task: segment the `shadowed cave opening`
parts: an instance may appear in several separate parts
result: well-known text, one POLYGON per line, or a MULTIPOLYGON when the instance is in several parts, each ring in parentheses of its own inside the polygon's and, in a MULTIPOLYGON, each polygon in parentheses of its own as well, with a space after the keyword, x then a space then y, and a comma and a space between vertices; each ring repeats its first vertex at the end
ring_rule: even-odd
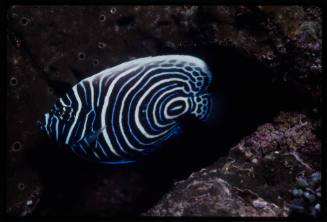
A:
POLYGON ((138 215, 153 206, 172 186, 174 182, 188 177, 191 173, 211 164, 227 154, 228 150, 263 123, 268 122, 281 110, 299 110, 311 102, 304 92, 295 91, 278 83, 273 83, 272 78, 278 74, 269 71, 269 69, 235 49, 226 47, 219 47, 212 45, 174 51, 163 49, 161 54, 186 54, 196 56, 203 59, 208 65, 213 75, 213 81, 209 91, 215 95, 216 112, 210 124, 199 122, 189 117, 181 119, 183 132, 181 136, 173 138, 166 142, 155 152, 143 161, 129 165, 93 165, 77 159, 45 138, 40 139, 39 144, 30 154, 31 162, 40 173, 45 188, 38 208, 34 214, 39 215, 102 215, 106 216, 131 215, 138 215))

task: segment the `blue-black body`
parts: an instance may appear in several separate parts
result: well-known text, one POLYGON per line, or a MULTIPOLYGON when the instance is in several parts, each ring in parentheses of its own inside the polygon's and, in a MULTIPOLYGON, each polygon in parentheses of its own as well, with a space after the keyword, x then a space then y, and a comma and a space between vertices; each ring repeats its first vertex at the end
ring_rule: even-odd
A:
POLYGON ((177 119, 186 114, 190 114, 201 120, 205 120, 209 115, 211 101, 210 96, 206 91, 211 81, 211 73, 204 61, 195 57, 183 55, 166 55, 161 56, 141 58, 126 62, 108 69, 82 80, 74 86, 62 97, 57 100, 50 112, 45 114, 40 122, 40 128, 47 133, 49 137, 60 143, 68 145, 73 152, 82 158, 100 163, 117 164, 134 162, 139 157, 151 152, 154 148, 159 146, 164 141, 175 135, 178 135, 181 129, 177 119))

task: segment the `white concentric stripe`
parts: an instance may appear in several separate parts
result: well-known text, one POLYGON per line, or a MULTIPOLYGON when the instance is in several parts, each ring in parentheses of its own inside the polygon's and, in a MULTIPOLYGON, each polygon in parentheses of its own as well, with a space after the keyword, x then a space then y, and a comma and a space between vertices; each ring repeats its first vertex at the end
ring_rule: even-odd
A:
POLYGON ((78 141, 76 142, 78 142, 84 138, 86 128, 88 120, 90 113, 92 113, 92 110, 88 112, 86 116, 86 119, 84 120, 84 124, 81 135, 78 141))
MULTIPOLYGON (((170 122, 168 121, 164 118, 164 112, 161 110, 165 109, 163 107, 166 102, 173 98, 177 96, 180 92, 177 90, 178 91, 174 91, 163 98, 160 98, 160 100, 158 100, 159 105, 158 109, 157 106, 154 110, 155 112, 153 113, 157 115, 154 117, 157 117, 163 121, 161 122, 170 122)), ((165 123, 162 124, 165 125, 165 123)))
MULTIPOLYGON (((159 128, 165 128, 165 127, 173 124, 174 123, 163 124, 159 124, 159 122, 157 120, 155 113, 156 108, 155 105, 152 111, 153 111, 153 117, 155 120, 156 126, 159 128)), ((189 81, 182 79, 177 78, 180 80, 174 82, 174 83, 170 85, 176 84, 177 86, 177 82, 181 82, 186 84, 189 88, 190 86, 189 81)), ((168 75, 166 76, 173 75, 180 75, 184 76, 186 74, 176 73, 161 73, 161 74, 156 76, 156 77, 162 75, 168 75)), ((170 89, 169 92, 173 91, 177 89, 181 89, 186 95, 188 93, 184 90, 185 89, 181 87, 177 87, 173 89, 170 89)), ((155 77, 153 76, 149 78, 145 84, 145 85, 155 77)), ((147 93, 150 95, 154 95, 157 93, 147 93)), ((149 104, 151 103, 152 99, 152 97, 149 102, 149 104)), ((136 93, 137 95, 140 90, 136 93)), ((141 87, 144 88, 144 87, 145 86, 141 87)), ((158 97, 161 98, 161 96, 158 97)), ((156 100, 159 101, 159 99, 156 100)))
POLYGON ((50 121, 49 125, 49 129, 51 135, 53 132, 52 128, 53 120, 53 116, 52 114, 49 120, 50 121))
MULTIPOLYGON (((95 114, 94 105, 94 95, 93 80, 95 79, 93 76, 88 78, 87 79, 80 84, 83 86, 84 86, 83 82, 85 83, 85 88, 83 87, 86 96, 87 92, 86 89, 90 88, 91 94, 89 97, 91 98, 91 109, 87 114, 85 119, 84 122, 83 128, 79 139, 78 142, 84 139, 86 130, 88 127, 88 133, 91 132, 93 132, 93 126, 95 118, 94 116, 93 119, 92 125, 90 125, 91 128, 89 132, 89 128, 88 125, 89 119, 89 117, 91 113, 95 114), (86 84, 87 82, 88 84, 88 85, 86 84)), ((96 157, 96 158, 100 159, 98 155, 93 151, 93 153, 96 157)), ((86 141, 85 139, 86 144, 89 146, 87 139, 86 141)), ((85 96, 85 101, 88 97, 85 96)), ((87 103, 88 105, 88 109, 89 107, 89 103, 87 103)))
MULTIPOLYGON (((147 105, 146 110, 149 110, 150 105, 154 102, 153 101, 156 97, 158 95, 160 96, 162 92, 163 91, 167 91, 168 88, 176 87, 177 85, 177 83, 173 83, 173 84, 168 85, 161 88, 153 94, 149 101, 147 105)), ((151 119, 149 119, 149 112, 146 112, 146 116, 147 120, 149 123, 150 128, 154 131, 155 131, 159 130, 161 128, 159 127, 158 127, 159 129, 154 129, 154 127, 157 127, 157 125, 153 125, 151 119)), ((152 115, 154 114, 152 113, 151 113, 152 115)), ((153 119, 153 116, 152 117, 153 119)))
POLYGON ((105 77, 107 76, 103 75, 100 77, 99 84, 99 88, 98 93, 99 91, 97 101, 97 107, 99 107, 99 103, 101 96, 102 82, 104 78, 105 77))
POLYGON ((108 78, 106 80, 106 84, 112 77, 116 76, 113 74, 115 73, 114 70, 115 70, 117 66, 114 67, 110 68, 109 68, 102 71, 87 78, 81 81, 85 82, 84 81, 92 82, 92 85, 93 83, 95 87, 97 84, 98 83, 98 89, 97 102, 97 106, 98 108, 99 104, 101 97, 102 82, 104 78, 108 78), (96 82, 97 80, 98 82, 96 82))
POLYGON ((98 160, 100 160, 101 159, 95 151, 93 151, 93 153, 98 160))
POLYGON ((192 97, 189 97, 190 111, 192 112, 194 108, 194 104, 193 99, 192 97))
POLYGON ((84 148, 82 144, 79 145, 79 146, 83 152, 87 155, 88 155, 88 154, 84 148))
MULTIPOLYGON (((92 110, 91 110, 87 113, 86 118, 84 121, 84 124, 81 135, 78 141, 82 140, 84 137, 87 125, 88 119, 89 119, 89 115, 93 112, 95 112, 94 107, 94 89, 92 84, 92 80, 90 77, 86 82, 90 83, 89 84, 90 89, 91 93, 91 104, 92 110)), ((83 89, 86 96, 87 93, 86 89, 88 85, 85 85, 85 87, 83 82, 81 82, 81 87, 82 85, 83 89)), ((93 131, 93 123, 92 126, 91 131, 93 131)), ((87 98, 85 95, 85 101, 87 98)))
POLYGON ((71 106, 72 104, 71 98, 70 98, 68 94, 66 94, 66 96, 70 103, 68 106, 71 106))
POLYGON ((187 112, 189 108, 188 101, 187 102, 187 97, 177 97, 175 98, 174 98, 168 102, 167 103, 164 108, 164 115, 166 119, 173 119, 187 112), (171 116, 168 114, 168 109, 171 104, 175 102, 178 101, 184 101, 185 105, 186 103, 184 111, 177 115, 171 116))
MULTIPOLYGON (((122 90, 127 87, 129 83, 135 79, 138 78, 139 74, 140 76, 144 70, 145 67, 144 66, 140 68, 142 69, 140 70, 132 76, 126 81, 124 83, 120 88, 116 95, 116 98, 114 100, 112 111, 113 112, 111 116, 111 122, 114 123, 114 116, 116 108, 116 104, 118 99, 120 95, 122 90)), ((123 148, 119 140, 117 134, 116 136, 116 131, 114 125, 115 124, 111 124, 112 134, 115 138, 115 140, 118 145, 120 149, 121 150, 125 153, 127 153, 128 152, 124 149, 123 148)))
POLYGON ((98 144, 103 154, 107 157, 108 157, 108 154, 107 153, 103 148, 100 142, 99 143, 97 139, 96 146, 96 148, 98 144))
MULTIPOLYGON (((155 135, 151 134, 148 133, 142 125, 140 120, 139 117, 139 113, 140 107, 143 101, 150 92, 159 85, 161 85, 165 83, 177 81, 182 81, 178 78, 171 78, 163 80, 162 80, 152 85, 141 97, 138 101, 138 102, 135 109, 134 117, 137 127, 145 137, 151 139, 156 138, 168 132, 170 130, 166 130, 161 133, 155 135)), ((175 88, 174 92, 176 90, 175 88)), ((182 86, 181 88, 183 88, 182 86)))
MULTIPOLYGON (((143 74, 142 75, 142 76, 125 94, 122 101, 121 106, 119 113, 119 125, 121 133, 124 139, 124 140, 131 149, 138 151, 142 151, 144 149, 139 149, 132 145, 128 139, 128 138, 125 133, 124 128, 122 124, 123 112, 124 107, 126 103, 126 100, 129 95, 134 89, 138 87, 140 88, 141 89, 137 91, 139 92, 143 87, 139 87, 140 86, 139 85, 143 80, 143 79, 147 77, 148 74, 154 70, 155 70, 159 67, 155 67, 148 70, 143 74)), ((182 73, 177 73, 165 72, 155 75, 154 75, 148 79, 146 83, 148 83, 152 78, 157 77, 168 75, 170 74, 175 75, 180 75, 188 77, 186 74, 182 73)), ((143 143, 136 138, 135 139, 141 144, 145 145, 147 145, 143 143)), ((188 85, 188 81, 179 79, 179 80, 187 83, 188 85)), ((167 68, 167 70, 170 70, 172 68, 167 68)), ((129 132, 132 134, 133 134, 133 132, 129 132)), ((133 94, 136 95, 137 93, 133 94)), ((133 100, 134 96, 132 99, 133 100)))
POLYGON ((62 98, 59 99, 59 100, 62 105, 62 106, 67 107, 68 105, 63 102, 62 98))
MULTIPOLYGON (((156 101, 154 105, 153 111, 152 114, 153 112, 153 117, 155 124, 159 127, 165 127, 171 124, 167 123, 169 124, 161 124, 159 123, 156 115, 155 116, 155 112, 157 109, 158 104, 162 97, 166 96, 166 95, 176 91, 180 90, 184 91, 184 88, 182 87, 176 87, 176 88, 168 90, 159 96, 156 101)), ((160 109, 159 112, 161 111, 160 109)))
POLYGON ((91 130, 93 133, 94 129, 94 122, 96 118, 96 114, 94 106, 95 106, 94 101, 95 97, 94 99, 95 96, 93 83, 95 82, 93 80, 95 79, 90 78, 86 80, 89 84, 89 85, 91 92, 91 104, 92 110, 91 110, 94 114, 94 115, 91 127, 91 130))
POLYGON ((44 127, 49 137, 50 135, 48 129, 49 117, 49 113, 46 113, 44 119, 45 117, 45 122, 44 127))
POLYGON ((90 79, 86 81, 90 84, 89 85, 91 93, 91 103, 92 111, 94 111, 94 88, 92 83, 94 82, 90 79))
POLYGON ((88 107, 88 100, 87 102, 88 98, 87 93, 84 83, 84 81, 81 81, 80 84, 83 89, 84 93, 84 100, 86 103, 88 107))
MULTIPOLYGON (((116 76, 110 84, 105 97, 104 100, 104 102, 101 113, 101 128, 106 127, 106 118, 107 109, 110 97, 112 93, 116 83, 122 78, 125 76, 138 69, 138 67, 134 67, 116 76)), ((107 130, 107 128, 106 128, 103 130, 103 134, 102 134, 111 152, 115 154, 116 156, 120 156, 114 149, 110 140, 107 130)), ((110 124, 112 124, 111 122, 110 124)))
POLYGON ((57 116, 53 116, 56 120, 56 140, 58 143, 59 129, 59 120, 57 116))
POLYGON ((64 102, 62 96, 59 100, 60 102, 63 107, 70 107, 72 103, 72 102, 67 93, 65 94, 67 95, 65 95, 67 99, 68 99, 70 103, 68 104, 67 104, 64 102))
POLYGON ((73 92, 78 104, 78 108, 76 114, 74 118, 74 122, 72 124, 69 129, 68 134, 65 141, 65 144, 68 144, 71 136, 72 131, 74 128, 77 121, 78 120, 81 109, 81 101, 78 94, 77 90, 77 86, 78 84, 76 85, 72 88, 73 92))
POLYGON ((64 132, 66 125, 65 123, 62 128, 61 126, 62 129, 61 134, 63 137, 65 130, 64 132))
POLYGON ((59 110, 56 103, 55 103, 53 107, 55 110, 55 111, 59 110))
POLYGON ((184 106, 180 105, 178 106, 177 106, 171 109, 171 110, 175 111, 176 110, 182 109, 181 108, 184 106))

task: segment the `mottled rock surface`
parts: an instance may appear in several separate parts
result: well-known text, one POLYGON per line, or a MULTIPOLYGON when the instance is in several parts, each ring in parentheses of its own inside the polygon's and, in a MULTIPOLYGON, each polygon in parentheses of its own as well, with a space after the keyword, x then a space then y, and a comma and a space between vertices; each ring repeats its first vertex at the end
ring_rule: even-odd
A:
MULTIPOLYGON (((273 122, 262 125, 252 134, 246 137, 230 150, 229 155, 220 159, 215 163, 192 174, 185 180, 177 182, 171 190, 161 199, 157 205, 144 214, 150 216, 246 216, 251 217, 255 216, 284 217, 289 216, 296 207, 308 207, 299 205, 294 207, 292 191, 299 183, 300 177, 306 175, 308 176, 315 172, 320 172, 321 143, 314 132, 320 128, 320 123, 312 120, 302 114, 282 112, 275 118, 273 122)), ((301 185, 311 190, 307 195, 316 195, 304 181, 301 185)), ((317 197, 311 205, 315 206, 320 203, 320 197, 317 197)), ((319 178, 314 183, 319 183, 316 189, 320 187, 319 178)))
MULTIPOLYGON (((227 155, 230 148, 252 132, 260 125, 268 122, 282 110, 289 110, 303 113, 318 121, 321 117, 322 90, 321 49, 322 45, 321 8, 313 6, 149 6, 21 6, 16 5, 8 8, 6 15, 7 21, 6 130, 6 209, 8 214, 21 216, 28 215, 137 215, 145 211, 158 201, 174 181, 183 179, 191 173, 212 163, 222 156, 227 155), (212 88, 222 97, 220 123, 211 130, 196 128, 201 126, 190 124, 185 131, 195 129, 176 143, 168 143, 165 149, 148 162, 135 166, 127 166, 117 169, 88 166, 74 159, 43 137, 37 129, 36 122, 44 112, 48 111, 58 96, 81 79, 130 59, 146 56, 175 53, 196 55, 203 58, 212 70, 215 81, 212 88)), ((283 165, 281 156, 270 152, 279 142, 282 150, 289 147, 287 157, 290 165, 295 164, 293 171, 317 169, 320 149, 316 146, 308 147, 306 143, 311 131, 311 124, 300 126, 297 114, 292 124, 301 128, 289 131, 276 123, 262 126, 257 141, 249 139, 242 150, 234 147, 232 152, 240 152, 254 168, 254 162, 267 162, 267 168, 256 167, 256 176, 273 184, 284 183, 294 177, 274 179, 279 168, 275 164, 283 165), (253 149, 259 141, 265 150, 253 149), (299 129, 303 134, 303 138, 297 134, 299 129), (267 171, 277 167, 275 172, 267 171), (277 159, 270 160, 266 156, 277 159)), ((280 202, 289 201, 291 197, 277 198, 281 190, 274 185, 267 185, 274 189, 269 193, 264 192, 265 188, 248 184, 254 191, 248 198, 258 195, 257 205, 266 200, 268 209, 260 211, 247 202, 246 198, 238 199, 234 214, 281 215, 287 214, 280 202), (248 210, 236 208, 246 205, 248 210)), ((212 179, 212 184, 233 190, 233 177, 222 173, 219 180, 212 179)), ((233 198, 238 196, 232 191, 233 198)), ((313 137, 311 141, 320 141, 313 137)), ((232 205, 232 199, 226 202, 232 205)), ((201 213, 201 208, 195 211, 201 213)))

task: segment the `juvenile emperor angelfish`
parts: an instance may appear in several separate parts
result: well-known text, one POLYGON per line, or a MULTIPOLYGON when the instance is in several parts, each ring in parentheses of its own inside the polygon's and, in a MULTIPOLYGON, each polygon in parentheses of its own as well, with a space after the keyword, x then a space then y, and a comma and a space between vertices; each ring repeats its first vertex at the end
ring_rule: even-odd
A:
POLYGON ((185 114, 189 114, 203 121, 208 118, 211 104, 210 95, 206 92, 211 81, 212 77, 208 67, 204 61, 196 57, 184 55, 165 55, 163 56, 148 57, 132 60, 102 71, 81 81, 75 85, 62 97, 57 100, 51 110, 44 114, 39 124, 40 128, 52 139, 59 143, 65 144, 77 155, 84 159, 106 164, 116 164, 134 162, 138 157, 150 152, 164 141, 179 133, 181 128, 178 119, 185 114))

